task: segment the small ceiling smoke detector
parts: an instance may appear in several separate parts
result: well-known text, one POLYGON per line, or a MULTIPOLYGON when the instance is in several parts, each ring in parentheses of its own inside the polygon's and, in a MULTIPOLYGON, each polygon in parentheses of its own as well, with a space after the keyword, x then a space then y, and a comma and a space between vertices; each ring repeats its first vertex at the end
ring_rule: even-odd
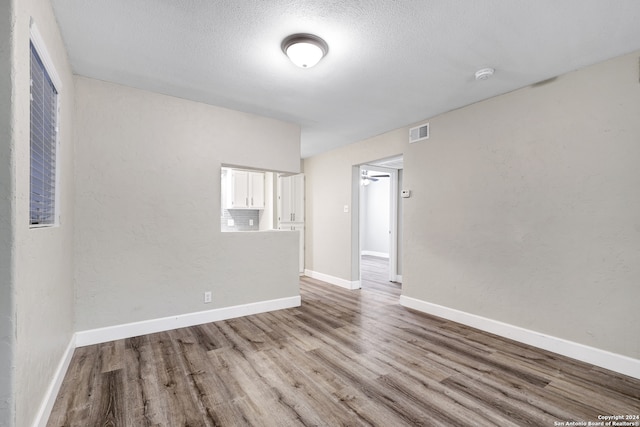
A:
POLYGON ((328 52, 328 45, 324 40, 317 36, 310 34, 293 34, 284 39, 281 46, 282 50, 294 64, 302 68, 310 68, 317 64, 328 52))
POLYGON ((493 68, 484 68, 477 71, 476 71, 475 75, 475 79, 478 80, 486 80, 492 76, 494 76, 493 75, 495 71, 493 68))

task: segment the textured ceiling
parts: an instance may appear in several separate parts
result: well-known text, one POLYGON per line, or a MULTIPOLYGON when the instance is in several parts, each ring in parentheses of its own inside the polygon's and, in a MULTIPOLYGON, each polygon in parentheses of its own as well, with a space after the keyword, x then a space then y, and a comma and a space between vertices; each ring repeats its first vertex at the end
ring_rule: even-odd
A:
POLYGON ((591 64, 640 49, 640 0, 361 0, 51 0, 76 74, 297 123, 302 127, 302 156, 305 157, 391 130, 487 98, 535 83, 591 64), (288 35, 300 32, 314 33, 328 41, 330 52, 314 69, 296 68, 280 50, 281 41, 288 35), (486 67, 496 68, 496 75, 487 81, 475 82, 474 71, 486 67))

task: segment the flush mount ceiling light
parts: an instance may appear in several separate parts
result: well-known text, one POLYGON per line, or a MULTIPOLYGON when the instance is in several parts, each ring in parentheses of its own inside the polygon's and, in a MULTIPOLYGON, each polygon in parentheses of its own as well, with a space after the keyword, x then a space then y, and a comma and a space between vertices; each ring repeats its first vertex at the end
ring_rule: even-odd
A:
POLYGON ((328 52, 328 45, 324 40, 317 36, 310 34, 293 34, 284 39, 281 46, 282 50, 294 64, 302 68, 310 68, 317 64, 328 52))

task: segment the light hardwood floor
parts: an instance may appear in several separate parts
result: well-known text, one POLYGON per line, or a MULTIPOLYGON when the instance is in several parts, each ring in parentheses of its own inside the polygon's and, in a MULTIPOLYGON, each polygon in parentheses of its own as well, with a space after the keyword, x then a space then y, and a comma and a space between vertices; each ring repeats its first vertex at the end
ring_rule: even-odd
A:
POLYGON ((381 426, 425 425, 430 426, 555 426, 554 422, 597 421, 599 415, 640 414, 640 381, 399 306, 400 285, 385 281, 386 271, 377 258, 364 259, 363 290, 349 291, 305 277, 301 279, 302 307, 77 348, 47 426, 353 426, 368 425, 381 426))

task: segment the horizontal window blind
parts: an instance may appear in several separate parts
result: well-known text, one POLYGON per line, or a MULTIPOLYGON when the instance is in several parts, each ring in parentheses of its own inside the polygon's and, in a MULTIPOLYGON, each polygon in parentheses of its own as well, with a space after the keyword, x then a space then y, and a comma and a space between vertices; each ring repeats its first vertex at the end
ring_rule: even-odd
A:
POLYGON ((30 137, 30 225, 50 225, 55 224, 56 204, 56 163, 58 104, 57 99, 58 93, 33 44, 31 44, 31 101, 30 116, 31 120, 30 137))

